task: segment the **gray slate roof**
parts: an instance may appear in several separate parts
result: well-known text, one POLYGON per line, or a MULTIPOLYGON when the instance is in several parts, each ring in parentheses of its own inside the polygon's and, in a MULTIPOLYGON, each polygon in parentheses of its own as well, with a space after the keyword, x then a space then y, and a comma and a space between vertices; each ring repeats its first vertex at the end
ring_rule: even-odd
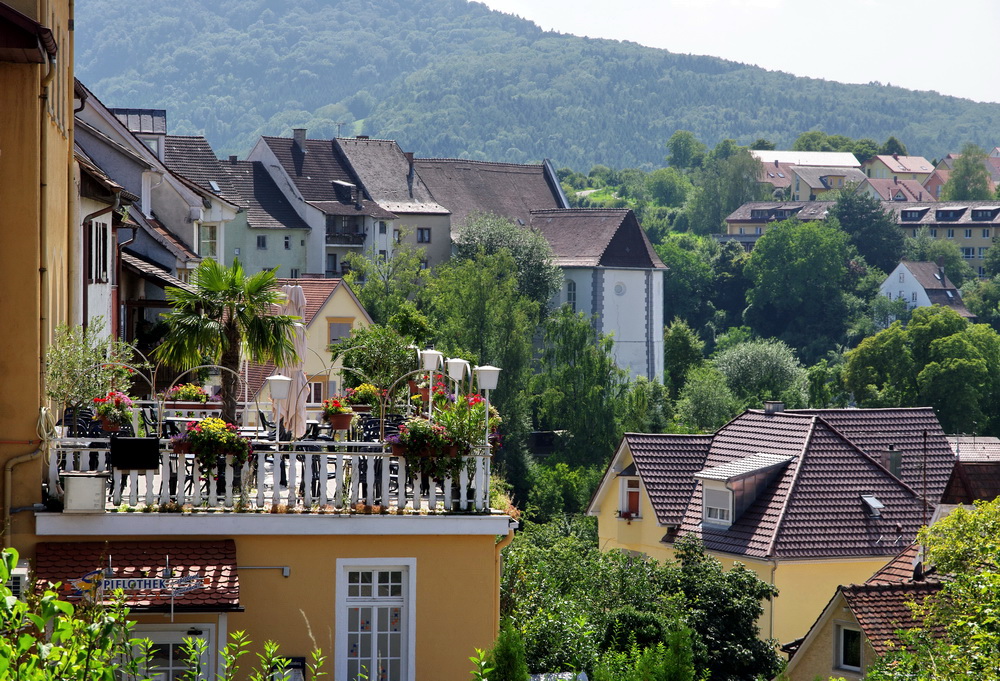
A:
POLYGON ((561 267, 597 267, 666 269, 632 211, 627 209, 561 209, 553 210, 532 211, 530 226, 540 232, 550 244, 556 264, 561 267))
POLYGON ((133 133, 148 134, 166 134, 166 110, 160 109, 128 108, 112 108, 107 109, 114 115, 133 133))
POLYGON ((397 213, 449 214, 448 210, 437 202, 431 192, 395 141, 371 139, 339 138, 334 142, 362 183, 369 196, 386 210, 397 213))
POLYGON ((275 155, 294 183, 296 187, 306 201, 336 201, 337 197, 332 182, 339 181, 357 185, 358 181, 343 158, 339 154, 333 140, 305 140, 305 154, 296 145, 292 138, 271 137, 265 136, 262 138, 275 155))
POLYGON ((177 174, 182 176, 202 189, 226 200, 238 206, 246 206, 230 181, 230 175, 221 167, 221 163, 214 153, 206 139, 200 136, 183 136, 169 135, 164 137, 164 163, 177 174))
POLYGON ((274 182, 262 163, 246 161, 221 161, 220 165, 229 179, 230 186, 239 198, 239 204, 246 208, 248 226, 257 229, 310 229, 309 225, 299 216, 285 196, 274 182))
POLYGON ((812 166, 796 166, 794 172, 812 189, 828 189, 832 187, 823 180, 829 176, 843 176, 845 183, 852 183, 859 184, 867 178, 864 172, 856 168, 812 166))

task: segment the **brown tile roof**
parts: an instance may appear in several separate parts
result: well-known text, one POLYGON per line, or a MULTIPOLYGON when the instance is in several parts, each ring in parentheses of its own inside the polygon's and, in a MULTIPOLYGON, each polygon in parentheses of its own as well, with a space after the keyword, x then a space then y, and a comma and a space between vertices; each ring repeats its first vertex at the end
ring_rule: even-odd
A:
POLYGON ((363 184, 369 196, 386 210, 395 213, 448 214, 448 210, 439 204, 420 176, 395 141, 389 140, 346 138, 339 138, 334 142, 363 184))
POLYGON ((220 167, 227 175, 240 205, 246 207, 248 226, 255 229, 297 229, 310 230, 309 226, 296 212, 288 200, 275 183, 262 163, 245 161, 220 161, 220 167))
POLYGON ((112 108, 107 109, 133 133, 158 134, 166 135, 166 110, 160 109, 130 108, 112 108))
POLYGON ((770 184, 776 188, 781 188, 790 187, 792 180, 792 170, 796 165, 793 163, 788 163, 776 162, 774 163, 763 163, 759 179, 760 182, 770 184))
POLYGON ((416 159, 415 165, 419 175, 429 188, 435 199, 451 211, 452 234, 456 236, 472 213, 492 213, 527 225, 531 219, 530 212, 534 210, 568 208, 559 187, 553 184, 544 164, 535 165, 473 161, 458 159, 416 159))
POLYGON ((58 47, 51 30, 5 3, 0 3, 0 62, 25 63, 45 63, 45 54, 55 57, 58 51, 58 47))
POLYGON ((246 205, 233 185, 228 172, 221 165, 206 139, 200 136, 187 136, 167 135, 164 139, 164 164, 177 174, 182 176, 202 189, 239 206, 246 205))
POLYGON ((145 217, 137 207, 132 206, 129 211, 129 216, 134 220, 157 241, 163 245, 177 257, 182 260, 189 261, 200 261, 201 257, 197 254, 182 240, 156 219, 145 217))
POLYGON ((654 434, 625 433, 624 437, 660 524, 665 525, 678 525, 681 521, 689 499, 696 484, 693 475, 702 469, 712 441, 712 435, 654 434))
POLYGON ((925 622, 914 618, 910 604, 923 602, 927 597, 937 593, 941 588, 941 582, 909 582, 890 584, 876 584, 854 585, 841 587, 841 592, 877 657, 883 655, 894 643, 898 643, 897 630, 923 626, 925 622))
POLYGON ((895 554, 901 542, 911 542, 931 510, 920 500, 924 466, 923 430, 928 430, 926 463, 928 499, 937 500, 946 482, 954 459, 932 409, 786 411, 769 416, 760 411, 747 411, 714 434, 704 467, 720 466, 758 454, 792 458, 782 472, 769 484, 762 488, 747 509, 726 529, 702 525, 701 482, 693 486, 689 497, 678 499, 669 492, 650 491, 655 507, 671 508, 684 501, 686 509, 680 533, 700 535, 708 549, 752 557, 817 558, 839 556, 878 556, 895 554), (874 459, 891 443, 904 454, 900 482, 874 459), (872 517, 861 495, 874 495, 885 506, 879 517, 872 517))
POLYGON ((123 266, 143 278, 151 281, 159 287, 173 286, 192 293, 196 291, 192 286, 179 280, 164 268, 143 259, 133 254, 123 251, 121 256, 123 266))
POLYGON ((561 209, 532 211, 530 226, 540 232, 551 245, 556 265, 565 267, 665 268, 631 209, 561 209))
MULTIPOLYGON (((142 579, 164 577, 169 562, 170 578, 196 577, 188 584, 200 584, 199 588, 174 595, 173 608, 179 611, 214 611, 239 609, 239 583, 235 542, 231 540, 212 541, 132 541, 41 543, 37 546, 36 573, 41 587, 48 583, 61 582, 64 594, 71 599, 80 598, 77 582, 81 582, 95 571, 106 570, 110 562, 112 573, 103 575, 105 579, 142 579)), ((126 590, 126 603, 134 610, 169 611, 171 607, 170 592, 156 588, 126 590)))
POLYGON ((927 189, 917 180, 895 180, 887 178, 866 178, 863 183, 859 186, 858 191, 862 190, 866 185, 871 187, 883 201, 893 201, 897 200, 915 202, 935 202, 936 198, 931 191, 927 189), (904 198, 896 198, 900 195, 904 198))
POLYGON ((754 224, 758 224, 764 221, 779 221, 785 219, 780 213, 785 212, 803 221, 826 219, 829 211, 834 205, 835 201, 790 201, 784 202, 763 201, 745 203, 724 219, 728 223, 735 223, 746 222, 754 224), (753 211, 764 211, 768 211, 768 218, 758 218, 752 217, 753 211))
POLYGON ((877 155, 864 165, 871 166, 876 159, 882 162, 891 172, 904 173, 930 173, 934 170, 933 166, 925 157, 893 155, 877 155))
POLYGON ((964 456, 955 465, 952 474, 940 500, 942 504, 963 504, 970 505, 977 500, 991 501, 1000 496, 1000 460, 980 461, 967 461, 964 456))
POLYGON ((965 306, 959 291, 947 277, 936 263, 928 262, 901 261, 917 282, 925 291, 932 305, 936 304, 951 308, 963 317, 971 319, 976 317, 965 306))
POLYGON ((296 187, 306 201, 337 201, 337 196, 331 182, 338 181, 358 185, 358 180, 336 148, 333 140, 305 140, 305 154, 300 150, 292 138, 271 137, 261 137, 275 155, 294 183, 296 187))
POLYGON ((870 585, 879 584, 894 584, 913 580, 914 574, 914 565, 920 550, 920 545, 914 542, 907 546, 868 579, 865 583, 870 585))

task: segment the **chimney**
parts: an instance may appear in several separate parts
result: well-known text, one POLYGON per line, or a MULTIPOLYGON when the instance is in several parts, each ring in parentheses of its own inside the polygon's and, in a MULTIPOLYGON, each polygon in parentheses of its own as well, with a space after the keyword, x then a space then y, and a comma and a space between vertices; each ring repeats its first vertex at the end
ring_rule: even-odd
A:
POLYGON ((237 155, 231 155, 230 154, 229 159, 230 164, 235 165, 236 165, 238 159, 237 155))
POLYGON ((765 414, 770 415, 780 413, 784 411, 785 407, 784 403, 781 401, 765 401, 764 406, 765 414))
POLYGON ((894 477, 899 478, 901 471, 901 452, 896 450, 894 445, 890 444, 885 451, 881 452, 880 461, 883 467, 891 473, 894 477))
POLYGON ((897 153, 895 154, 893 154, 893 159, 898 161, 899 157, 899 154, 897 153))
POLYGON ((293 130, 293 136, 294 144, 301 152, 306 153, 306 136, 307 128, 297 128, 293 130))
POLYGON ((894 183, 894 184, 898 184, 898 177, 894 175, 893 177, 894 183))
POLYGON ((414 161, 414 153, 412 152, 403 152, 404 156, 411 167, 413 165, 414 161))
POLYGON ((777 169, 779 167, 779 163, 778 159, 775 159, 774 161, 774 165, 777 169))

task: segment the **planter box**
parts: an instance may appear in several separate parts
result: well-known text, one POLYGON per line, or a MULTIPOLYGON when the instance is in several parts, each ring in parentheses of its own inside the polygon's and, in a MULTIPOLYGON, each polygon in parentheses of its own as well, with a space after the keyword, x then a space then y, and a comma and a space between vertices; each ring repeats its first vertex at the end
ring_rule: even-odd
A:
POLYGON ((64 492, 64 513, 104 513, 107 497, 107 474, 99 472, 68 472, 61 475, 64 492))
POLYGON ((204 403, 200 402, 167 401, 163 403, 163 411, 204 411, 221 412, 222 406, 221 402, 208 402, 204 403))
POLYGON ((119 470, 142 470, 159 469, 161 461, 159 443, 159 439, 155 437, 122 437, 112 436, 110 443, 110 458, 112 467, 119 470))

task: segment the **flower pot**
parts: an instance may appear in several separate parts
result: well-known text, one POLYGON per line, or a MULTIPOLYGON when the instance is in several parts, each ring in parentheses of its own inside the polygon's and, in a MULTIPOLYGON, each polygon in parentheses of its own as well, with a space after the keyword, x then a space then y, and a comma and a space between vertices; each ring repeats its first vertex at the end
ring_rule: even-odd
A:
POLYGON ((353 412, 362 414, 366 414, 371 413, 372 409, 372 405, 351 405, 353 412))
POLYGON ((346 413, 324 414, 324 420, 331 425, 332 430, 338 431, 341 430, 349 430, 353 416, 353 413, 346 413))
POLYGON ((103 416, 100 417, 101 427, 105 432, 118 432, 122 426, 116 421, 114 421, 107 417, 103 416))
POLYGON ((172 447, 174 454, 187 454, 191 452, 191 441, 184 439, 179 440, 172 440, 172 447))

